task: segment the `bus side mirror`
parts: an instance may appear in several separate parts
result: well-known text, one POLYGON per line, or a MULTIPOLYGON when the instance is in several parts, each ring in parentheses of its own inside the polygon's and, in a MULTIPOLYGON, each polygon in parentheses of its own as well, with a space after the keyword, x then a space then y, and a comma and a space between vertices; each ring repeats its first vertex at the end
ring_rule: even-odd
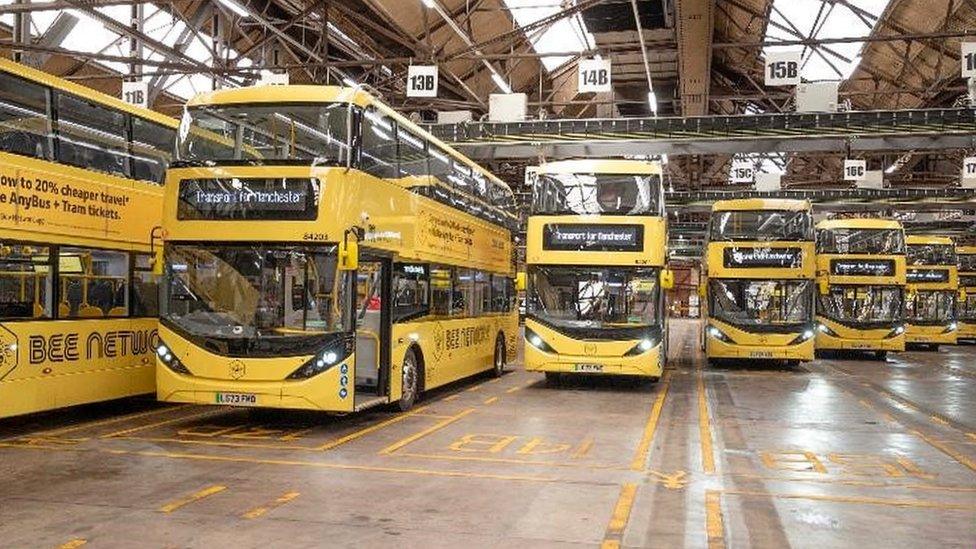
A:
POLYGON ((663 269, 660 273, 660 282, 662 289, 669 290, 673 289, 675 284, 674 279, 674 272, 669 269, 663 269))
POLYGON ((339 256, 339 269, 345 271, 350 271, 358 269, 358 242, 346 240, 339 243, 338 258, 339 256))
POLYGON ((516 280, 515 282, 517 291, 526 291, 526 272, 518 272, 516 276, 516 280))
POLYGON ((829 295, 829 281, 822 279, 817 282, 818 288, 820 295, 829 295))
POLYGON ((164 261, 163 248, 159 245, 153 252, 151 260, 151 274, 157 276, 162 276, 164 273, 164 261))
POLYGON ((960 289, 959 292, 959 300, 964 302, 968 300, 968 292, 964 289, 960 289))

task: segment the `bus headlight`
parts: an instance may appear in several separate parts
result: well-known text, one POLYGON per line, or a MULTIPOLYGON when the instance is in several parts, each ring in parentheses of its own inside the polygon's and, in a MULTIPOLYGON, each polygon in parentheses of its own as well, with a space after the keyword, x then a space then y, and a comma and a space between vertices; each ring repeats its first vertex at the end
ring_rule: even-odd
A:
POLYGON ((354 349, 354 338, 350 335, 333 341, 310 359, 300 367, 290 374, 286 379, 292 380, 307 379, 320 374, 332 368, 340 363, 350 356, 354 349))
POLYGON ((734 341, 720 330, 714 326, 709 326, 706 330, 707 335, 713 338, 726 343, 734 343, 734 341))
POLYGON ((555 352, 553 348, 544 341, 541 337, 528 327, 526 326, 524 336, 526 341, 534 347, 544 352, 551 353, 555 352))
POLYGON ((824 324, 820 323, 818 326, 818 330, 822 333, 829 336, 834 337, 839 337, 839 335, 828 326, 824 324))
POLYGON ((644 353, 649 351, 654 348, 657 344, 654 339, 650 338, 645 338, 640 341, 631 349, 626 353, 625 352, 624 356, 636 356, 644 353))
POLYGON ((905 333, 905 329, 904 325, 898 325, 890 332, 886 336, 886 338, 891 338, 896 337, 905 333))
POLYGON ((160 342, 156 349, 156 353, 160 361, 172 371, 179 374, 186 375, 190 375, 191 373, 185 365, 177 358, 169 347, 161 341, 160 342))
POLYGON ((945 333, 956 331, 958 327, 958 323, 956 321, 952 321, 947 327, 945 331, 945 333))
POLYGON ((816 335, 813 329, 808 329, 803 332, 789 344, 795 345, 803 343, 811 339, 816 335))

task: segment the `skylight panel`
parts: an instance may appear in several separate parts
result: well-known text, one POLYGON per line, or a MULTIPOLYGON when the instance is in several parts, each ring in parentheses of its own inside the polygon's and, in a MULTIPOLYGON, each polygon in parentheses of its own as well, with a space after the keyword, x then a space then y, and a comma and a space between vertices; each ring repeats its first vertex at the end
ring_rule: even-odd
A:
MULTIPOLYGON (((792 41, 805 38, 822 39, 848 37, 865 37, 870 35, 877 20, 891 0, 848 0, 853 8, 839 3, 823 1, 774 0, 765 41, 787 40, 792 41)), ((863 43, 839 43, 814 48, 798 46, 771 46, 764 48, 764 54, 772 51, 791 50, 803 50, 801 77, 807 81, 847 79, 859 65, 863 43)))
MULTIPOLYGON (((590 33, 586 32, 579 14, 561 19, 543 30, 537 29, 528 33, 529 40, 537 53, 567 52, 571 51, 580 52, 588 50, 595 41, 590 33)), ((561 11, 560 5, 552 0, 504 0, 518 27, 525 27, 561 11)), ((547 70, 551 72, 570 60, 571 56, 559 56, 557 57, 543 57, 539 59, 547 70)))

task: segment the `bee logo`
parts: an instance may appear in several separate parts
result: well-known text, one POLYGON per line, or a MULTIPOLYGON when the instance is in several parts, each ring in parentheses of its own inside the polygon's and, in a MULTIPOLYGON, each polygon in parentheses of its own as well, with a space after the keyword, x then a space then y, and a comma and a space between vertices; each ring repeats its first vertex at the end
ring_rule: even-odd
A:
POLYGON ((4 378, 17 366, 18 356, 17 350, 18 348, 18 340, 15 334, 0 326, 0 381, 4 378))

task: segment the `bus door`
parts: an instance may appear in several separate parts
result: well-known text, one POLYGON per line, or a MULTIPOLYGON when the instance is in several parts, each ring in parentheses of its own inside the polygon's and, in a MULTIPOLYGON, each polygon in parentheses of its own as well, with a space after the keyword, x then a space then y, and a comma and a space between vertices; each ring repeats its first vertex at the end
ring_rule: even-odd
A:
POLYGON ((391 315, 391 260, 387 258, 372 257, 365 255, 360 257, 356 277, 356 353, 355 376, 357 394, 388 395, 390 361, 391 315))

